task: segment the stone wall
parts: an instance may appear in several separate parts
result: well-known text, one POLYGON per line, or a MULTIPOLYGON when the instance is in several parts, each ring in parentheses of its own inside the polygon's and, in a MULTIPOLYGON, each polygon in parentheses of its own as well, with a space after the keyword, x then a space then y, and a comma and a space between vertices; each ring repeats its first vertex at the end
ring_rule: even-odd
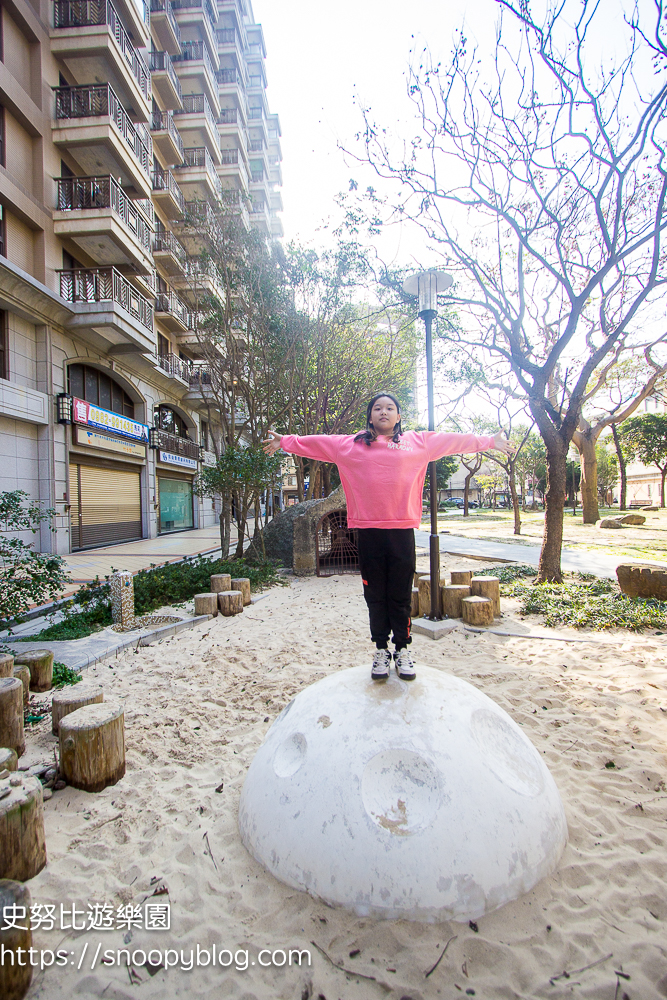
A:
POLYGON ((244 558, 251 562, 261 561, 264 557, 279 564, 293 569, 296 575, 314 575, 316 571, 316 528, 321 518, 332 511, 346 508, 346 499, 341 486, 324 499, 306 501, 289 507, 268 523, 261 533, 264 544, 263 550, 261 538, 254 539, 244 553, 244 558))

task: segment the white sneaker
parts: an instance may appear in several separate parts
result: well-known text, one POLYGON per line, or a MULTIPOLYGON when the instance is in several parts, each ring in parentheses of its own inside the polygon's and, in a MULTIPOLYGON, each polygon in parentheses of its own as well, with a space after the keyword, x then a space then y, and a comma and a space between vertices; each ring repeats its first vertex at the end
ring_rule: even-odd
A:
POLYGON ((399 678, 406 681, 414 680, 416 676, 415 668, 408 649, 404 648, 394 653, 395 666, 399 678))
POLYGON ((372 679, 376 681, 386 681, 389 676, 389 671, 391 663, 391 655, 388 649, 376 649, 374 654, 371 675, 372 679))

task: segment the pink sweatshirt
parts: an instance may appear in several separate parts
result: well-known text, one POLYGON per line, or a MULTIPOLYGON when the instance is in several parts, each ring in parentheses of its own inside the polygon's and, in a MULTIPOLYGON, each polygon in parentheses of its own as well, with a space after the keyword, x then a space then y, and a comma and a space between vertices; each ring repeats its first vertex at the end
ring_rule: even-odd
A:
POLYGON ((347 502, 348 525, 353 528, 418 528, 421 521, 423 487, 428 464, 446 455, 472 453, 492 448, 494 436, 417 431, 403 433, 397 445, 389 437, 380 436, 369 447, 362 441, 354 442, 354 435, 316 435, 308 436, 286 435, 281 438, 281 447, 287 452, 311 459, 335 463, 338 467, 347 502))

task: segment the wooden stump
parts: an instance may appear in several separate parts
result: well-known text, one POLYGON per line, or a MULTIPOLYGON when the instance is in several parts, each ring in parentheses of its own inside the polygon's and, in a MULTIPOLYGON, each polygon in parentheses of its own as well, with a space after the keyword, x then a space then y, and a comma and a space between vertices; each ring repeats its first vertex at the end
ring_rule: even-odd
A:
POLYGON ((80 708, 61 719, 59 729, 60 757, 60 769, 66 782, 71 786, 91 792, 98 792, 110 785, 116 784, 125 774, 124 715, 123 706, 115 702, 93 704, 80 708))
POLYGON ((15 750, 19 758, 24 753, 25 747, 23 716, 23 686, 19 680, 13 677, 0 679, 0 746, 15 750))
POLYGON ((462 599, 462 616, 464 621, 469 624, 477 626, 485 626, 492 625, 494 620, 493 603, 491 599, 479 596, 471 596, 462 599))
POLYGON ((46 857, 43 810, 43 795, 41 782, 37 778, 17 773, 0 781, 0 844, 2 848, 0 855, 0 878, 10 878, 23 882, 32 878, 45 867, 46 857))
POLYGON ((195 595, 194 600, 194 611, 195 615, 208 615, 217 616, 218 612, 218 594, 215 592, 209 592, 195 595))
POLYGON ((472 577, 471 584, 471 595, 489 598, 493 604, 494 616, 499 617, 501 613, 500 604, 500 592, 499 588, 500 584, 499 578, 490 576, 478 576, 472 577))
POLYGON ((472 571, 451 571, 451 585, 463 585, 469 587, 471 586, 472 571))
POLYGON ((210 588, 212 592, 219 593, 231 590, 231 574, 217 574, 210 577, 210 588))
POLYGON ((30 677, 30 671, 27 665, 21 664, 13 668, 13 676, 21 681, 23 688, 23 701, 24 707, 28 707, 29 703, 30 677))
POLYGON ((218 593, 219 610, 221 615, 227 617, 242 613, 243 609, 243 594, 239 591, 229 591, 218 593))
MULTIPOLYGON (((419 584, 419 612, 420 616, 430 616, 431 612, 431 580, 430 576, 421 576, 419 584)), ((437 612, 440 612, 440 604, 438 600, 437 612)))
POLYGON ((12 654, 0 653, 0 678, 13 676, 14 662, 14 657, 12 654))
POLYGON ((100 704, 104 702, 103 687, 98 684, 91 684, 81 683, 76 685, 65 687, 54 694, 52 702, 52 734, 59 735, 59 723, 67 715, 83 707, 93 704, 100 704))
POLYGON ((15 664, 28 666, 30 673, 30 690, 37 692, 44 692, 50 690, 52 686, 52 679, 54 655, 50 650, 42 649, 34 649, 15 655, 15 664))
POLYGON ((232 578, 231 583, 231 589, 242 592, 243 598, 243 605, 245 606, 250 605, 251 601, 250 578, 232 578))
POLYGON ((33 972, 33 967, 28 959, 28 951, 32 946, 32 935, 30 927, 30 918, 31 896, 27 887, 16 880, 0 879, 0 955, 4 954, 4 961, 0 961, 0 996, 5 1000, 23 1000, 31 983, 33 972), (10 913, 26 912, 26 919, 10 920, 10 913), (20 965, 18 948, 22 950, 20 965), (20 926, 10 926, 16 923, 20 926))
POLYGON ((465 585, 454 584, 441 586, 442 606, 442 614, 449 618, 462 618, 462 600, 470 596, 470 587, 465 585))
POLYGON ((412 587, 411 608, 411 615, 413 618, 419 616, 419 591, 418 587, 412 587))
POLYGON ((415 571, 413 584, 418 590, 419 586, 419 582, 422 577, 429 575, 428 572, 422 571, 415 571))
POLYGON ((10 771, 16 771, 18 767, 18 758, 15 750, 8 748, 0 748, 0 773, 5 770, 10 771))

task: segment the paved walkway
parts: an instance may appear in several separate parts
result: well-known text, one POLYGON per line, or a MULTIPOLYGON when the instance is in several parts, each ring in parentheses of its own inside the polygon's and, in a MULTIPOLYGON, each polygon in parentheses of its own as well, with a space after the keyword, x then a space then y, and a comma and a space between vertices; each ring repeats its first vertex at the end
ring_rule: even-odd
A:
MULTIPOLYGON (((530 543, 493 542, 440 532, 440 551, 452 554, 524 563, 537 567, 541 546, 530 543)), ((625 557, 593 552, 589 550, 580 550, 562 547, 561 562, 563 570, 570 572, 583 572, 592 573, 599 577, 616 579, 616 566, 625 561, 630 561, 625 557)), ((425 531, 415 530, 416 545, 429 549, 429 533, 425 531)), ((665 567, 665 563, 649 560, 641 561, 665 567)))

